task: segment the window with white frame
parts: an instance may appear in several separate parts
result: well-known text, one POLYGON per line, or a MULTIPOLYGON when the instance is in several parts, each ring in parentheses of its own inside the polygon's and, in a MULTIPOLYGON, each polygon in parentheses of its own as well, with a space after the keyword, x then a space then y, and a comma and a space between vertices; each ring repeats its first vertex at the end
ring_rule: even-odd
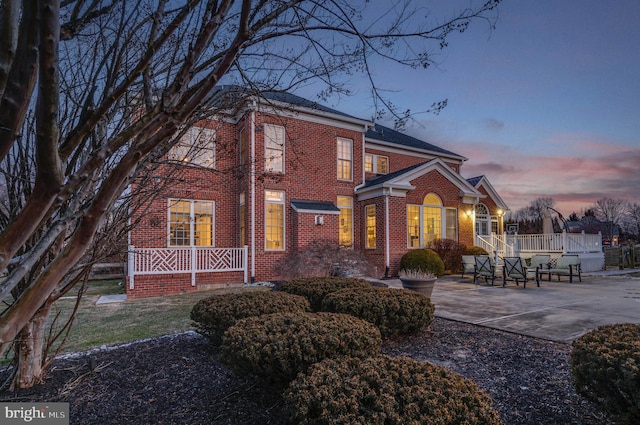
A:
POLYGON ((490 235, 491 231, 491 218, 489 214, 489 210, 487 206, 483 204, 477 204, 475 207, 476 234, 480 236, 485 236, 490 235))
POLYGON ((337 196, 337 205, 340 211, 339 216, 339 244, 342 246, 349 247, 353 246, 353 198, 346 196, 337 196))
POLYGON ((191 127, 169 151, 169 160, 187 164, 210 168, 215 168, 216 153, 215 148, 215 144, 216 134, 215 130, 199 127, 191 127))
POLYGON ((353 141, 349 139, 337 138, 337 180, 353 180, 353 141))
POLYGON ((369 205, 365 207, 365 232, 366 236, 365 247, 368 249, 376 249, 376 205, 369 205))
POLYGON ((239 199, 239 220, 240 242, 240 246, 243 246, 247 244, 246 239, 246 207, 245 192, 241 192, 239 199))
POLYGON ((265 166, 265 171, 277 173, 284 173, 285 132, 285 128, 281 126, 270 124, 264 124, 265 166))
POLYGON ((440 239, 444 237, 453 240, 458 240, 458 228, 457 209, 453 208, 445 208, 440 197, 434 193, 430 193, 425 196, 422 205, 407 205, 407 246, 410 248, 419 248, 427 246, 429 242, 435 239, 440 239))
POLYGON ((285 224, 284 209, 284 191, 269 191, 265 191, 265 250, 285 250, 284 239, 284 228, 285 224))
POLYGON ((373 154, 365 154, 365 172, 369 172, 379 174, 388 174, 389 170, 389 158, 386 156, 377 155, 373 154))
POLYGON ((206 201, 170 199, 168 209, 169 221, 169 231, 168 242, 170 247, 185 246, 214 246, 214 201, 206 201))

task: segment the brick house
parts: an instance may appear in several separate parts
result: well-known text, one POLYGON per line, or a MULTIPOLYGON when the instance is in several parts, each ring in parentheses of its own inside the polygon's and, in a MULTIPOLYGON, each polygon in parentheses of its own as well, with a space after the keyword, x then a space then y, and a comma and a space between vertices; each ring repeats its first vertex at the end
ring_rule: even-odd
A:
POLYGON ((316 239, 329 239, 364 253, 377 270, 378 277, 397 275, 400 258, 407 250, 423 247, 434 238, 449 238, 471 246, 477 233, 502 233, 501 217, 508 208, 484 176, 466 180, 460 173, 465 157, 396 131, 286 93, 272 92, 247 98, 223 115, 196 123, 169 153, 167 163, 158 167, 156 173, 164 177, 171 175, 171 183, 162 187, 161 194, 131 216, 136 223, 129 235, 129 273, 126 292, 132 297, 180 293, 223 284, 278 279, 273 265, 291 251, 302 249, 316 239))

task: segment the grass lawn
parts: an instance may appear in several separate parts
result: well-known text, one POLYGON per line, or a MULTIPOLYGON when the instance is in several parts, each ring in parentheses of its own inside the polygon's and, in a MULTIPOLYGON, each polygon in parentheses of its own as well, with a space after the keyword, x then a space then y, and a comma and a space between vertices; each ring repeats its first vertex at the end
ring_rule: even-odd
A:
MULTIPOLYGON (((101 295, 122 294, 124 290, 118 281, 92 282, 83 297, 68 339, 60 353, 83 351, 101 346, 129 342, 141 339, 186 331, 194 329, 190 317, 190 311, 197 301, 211 295, 250 290, 266 290, 262 288, 228 288, 177 295, 130 300, 112 303, 96 304, 101 295)), ((70 315, 76 299, 73 295, 59 300, 54 305, 50 317, 52 320, 59 311, 61 313, 58 322, 70 315)))

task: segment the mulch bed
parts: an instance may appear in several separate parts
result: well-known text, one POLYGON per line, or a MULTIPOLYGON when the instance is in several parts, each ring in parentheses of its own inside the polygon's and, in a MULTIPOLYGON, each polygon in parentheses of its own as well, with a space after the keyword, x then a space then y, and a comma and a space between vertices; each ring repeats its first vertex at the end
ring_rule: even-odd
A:
MULTIPOLYGON (((278 392, 251 379, 239 378, 218 360, 218 354, 204 338, 195 333, 179 334, 56 360, 45 384, 26 390, 0 393, 0 401, 17 401, 70 402, 71 424, 240 424, 244 425, 282 424, 285 420, 285 411, 278 392)), ((474 381, 491 396, 505 424, 554 424, 607 425, 616 424, 608 415, 576 394, 571 385, 568 361, 570 346, 452 321, 436 318, 430 330, 413 336, 387 340, 383 345, 383 353, 392 356, 405 356, 442 365, 474 381)))

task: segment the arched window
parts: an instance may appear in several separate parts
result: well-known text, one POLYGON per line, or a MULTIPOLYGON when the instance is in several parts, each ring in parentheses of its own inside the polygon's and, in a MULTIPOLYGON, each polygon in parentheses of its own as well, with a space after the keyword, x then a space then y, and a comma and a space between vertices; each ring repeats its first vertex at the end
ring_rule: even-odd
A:
POLYGON ((475 208, 476 234, 482 236, 487 236, 491 234, 491 218, 489 214, 489 210, 487 206, 483 204, 477 204, 475 208))
POLYGON ((440 197, 434 193, 429 193, 424 197, 422 210, 423 218, 423 231, 424 229, 423 242, 425 245, 429 242, 435 239, 442 239, 442 201, 440 197))

